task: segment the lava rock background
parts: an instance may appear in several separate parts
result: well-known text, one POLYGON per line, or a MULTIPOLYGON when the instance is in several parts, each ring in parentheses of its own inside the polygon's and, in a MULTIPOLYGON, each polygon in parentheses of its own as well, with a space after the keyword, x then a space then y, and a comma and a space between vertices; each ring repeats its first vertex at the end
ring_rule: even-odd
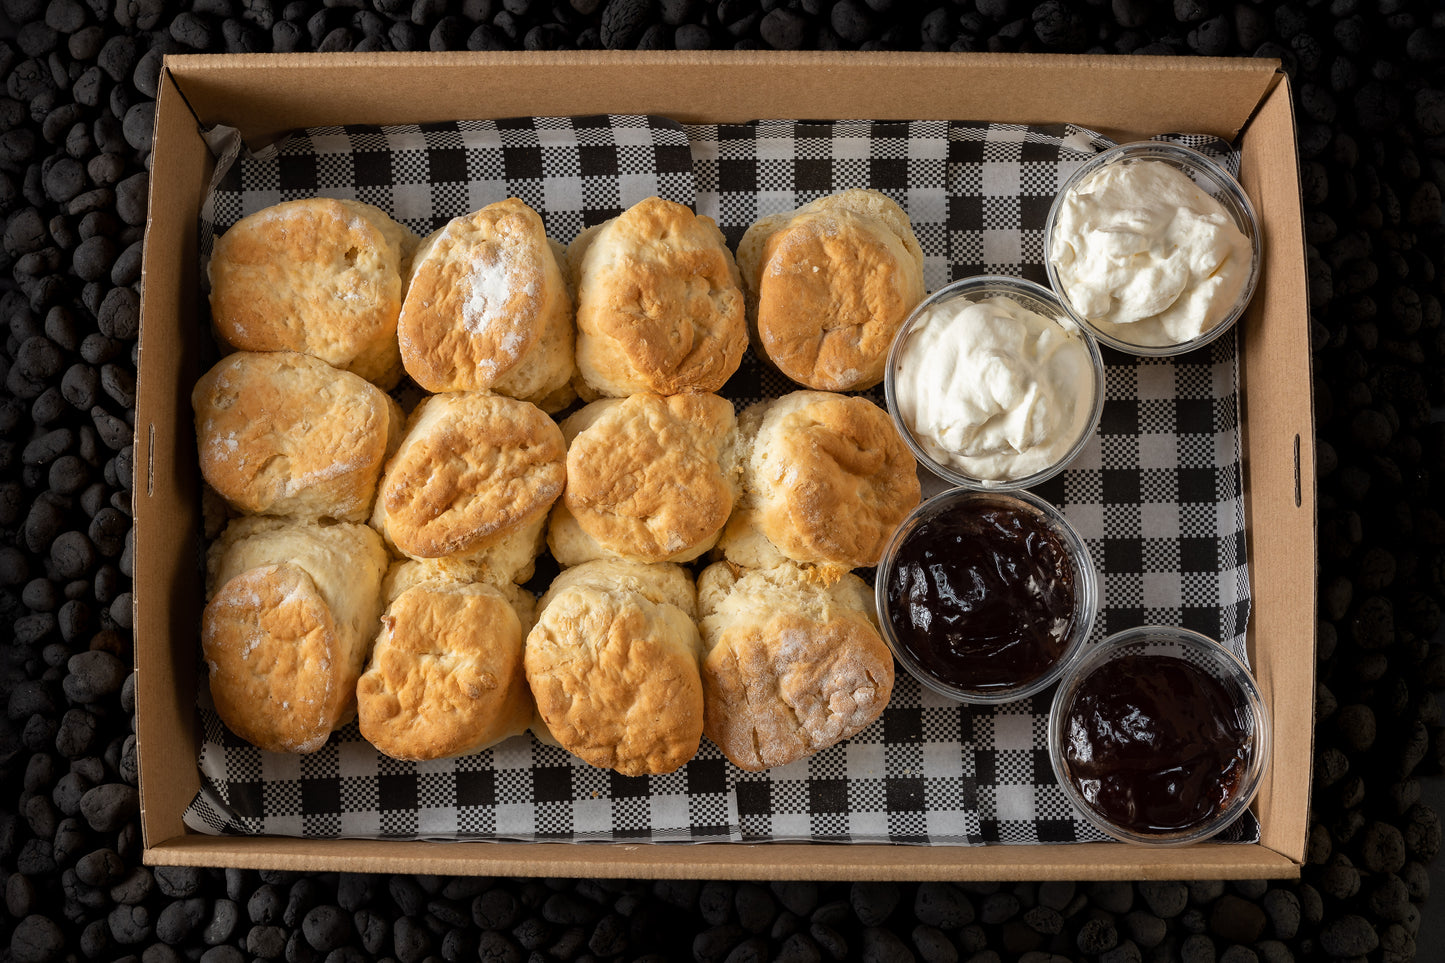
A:
POLYGON ((1441 606, 1445 596, 1445 407, 1442 192, 1445 187, 1445 14, 1432 0, 1044 0, 319 0, 0 0, 0 319, 0 623, 14 630, 0 645, 0 960, 246 961, 680 960, 1163 961, 1198 963, 1440 959, 1441 947, 1417 941, 1425 914, 1443 917, 1441 898, 1427 899, 1442 823, 1421 792, 1445 762, 1439 693, 1445 685, 1441 606), (140 865, 133 734, 131 501, 138 295, 153 113, 161 56, 174 52, 563 49, 577 47, 1034 51, 1255 56, 1281 59, 1294 82, 1308 247, 1317 417, 1320 559, 1315 779, 1307 861, 1300 882, 917 884, 529 880, 147 868, 140 865))

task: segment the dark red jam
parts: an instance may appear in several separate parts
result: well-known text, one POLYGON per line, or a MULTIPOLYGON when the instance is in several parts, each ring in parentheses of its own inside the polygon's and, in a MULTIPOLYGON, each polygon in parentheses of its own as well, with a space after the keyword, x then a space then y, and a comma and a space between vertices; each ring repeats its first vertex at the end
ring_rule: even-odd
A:
POLYGON ((1171 834, 1199 827, 1211 821, 1232 799, 1250 762, 1254 744, 1243 709, 1221 682, 1199 667, 1178 657, 1139 654, 1123 656, 1102 666, 1082 681, 1066 711, 1062 747, 1069 777, 1092 809, 1112 824, 1141 835, 1171 834))
POLYGON ((1037 512, 1003 501, 964 502, 924 520, 902 540, 886 584, 890 623, 899 646, 925 671, 952 688, 981 693, 998 693, 1025 686, 1051 670, 1064 654, 1076 617, 1076 572, 1064 539, 1037 512))

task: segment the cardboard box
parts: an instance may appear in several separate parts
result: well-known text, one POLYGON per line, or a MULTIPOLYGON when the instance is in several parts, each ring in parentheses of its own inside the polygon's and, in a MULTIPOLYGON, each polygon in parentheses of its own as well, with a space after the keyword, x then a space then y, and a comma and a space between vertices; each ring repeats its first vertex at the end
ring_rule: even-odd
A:
POLYGON ((1297 876, 1305 849, 1311 770, 1314 685, 1315 509, 1307 286, 1293 115, 1288 82, 1275 61, 1029 55, 706 53, 445 54, 168 56, 158 98, 145 255, 136 447, 135 554, 137 725, 145 862, 155 864, 456 874, 776 879, 1104 879, 1257 878, 1297 876), (1114 844, 959 847, 770 844, 738 845, 449 843, 213 837, 187 831, 181 816, 197 790, 196 643, 201 606, 199 477, 188 397, 203 353, 197 247, 198 213, 214 165, 201 133, 214 124, 234 125, 253 148, 291 129, 324 124, 393 124, 469 118, 602 113, 658 113, 686 123, 782 118, 951 119, 1024 123, 1074 122, 1123 140, 1183 129, 1240 141, 1243 185, 1257 206, 1264 240, 1264 274, 1242 326, 1243 458, 1253 609, 1249 638, 1253 666, 1274 718, 1274 753, 1255 807, 1262 826, 1261 843, 1153 850, 1114 844))

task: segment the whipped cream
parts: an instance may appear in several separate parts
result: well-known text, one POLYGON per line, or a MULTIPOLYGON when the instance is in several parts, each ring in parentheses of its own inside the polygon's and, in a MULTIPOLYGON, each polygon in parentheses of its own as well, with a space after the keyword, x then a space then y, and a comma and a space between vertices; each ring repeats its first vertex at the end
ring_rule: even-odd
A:
POLYGON ((1193 340, 1229 316, 1251 274, 1253 246, 1222 205, 1173 165, 1156 161, 1133 161, 1107 165, 1078 184, 1062 198, 1054 222, 1050 253, 1063 296, 1078 314, 1118 341, 1143 346, 1167 346, 1193 340))
POLYGON ((1061 461, 1091 424, 1096 388, 1094 363, 1083 338, 1071 320, 1046 318, 1007 296, 975 301, 960 299, 935 303, 916 319, 896 360, 894 391, 898 413, 921 448, 939 464, 983 481, 1006 482, 1034 475, 1061 461))

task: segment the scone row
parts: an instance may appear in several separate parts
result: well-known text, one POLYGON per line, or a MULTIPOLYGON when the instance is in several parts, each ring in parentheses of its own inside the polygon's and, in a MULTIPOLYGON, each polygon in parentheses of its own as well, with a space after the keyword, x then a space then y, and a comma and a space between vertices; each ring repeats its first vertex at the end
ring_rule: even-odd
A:
POLYGON ((357 201, 317 198, 280 203, 239 220, 218 239, 207 270, 214 332, 232 350, 306 353, 391 391, 406 373, 426 392, 489 390, 559 412, 576 399, 718 390, 737 369, 751 338, 761 357, 802 387, 833 391, 863 390, 881 382, 892 337, 924 294, 922 250, 901 207, 876 190, 847 190, 759 220, 742 236, 735 259, 714 221, 655 196, 576 236, 566 248, 546 235, 540 215, 516 197, 491 204, 420 238, 378 208, 357 201))
MULTIPOLYGON (((804 391, 754 406, 733 420, 730 403, 715 396, 639 397, 585 407, 560 427, 533 405, 487 392, 429 395, 413 413, 381 476, 368 524, 318 517, 240 516, 211 545, 202 641, 216 710, 235 733, 265 749, 312 752, 360 706, 360 732, 382 752, 399 758, 427 759, 473 752, 529 728, 588 762, 632 775, 671 771, 693 757, 704 729, 735 764, 752 769, 784 764, 853 734, 886 707, 893 682, 892 659, 878 634, 870 592, 849 569, 874 563, 890 531, 919 500, 914 464, 879 408, 864 399, 804 391), (602 448, 619 451, 651 425, 662 432, 607 476, 600 456, 586 461, 594 487, 625 486, 643 515, 606 515, 597 537, 587 533, 561 493, 573 455, 592 432, 602 448), (649 474, 647 456, 660 454, 706 464, 734 511, 688 512, 696 494, 669 473, 649 474), (603 540, 661 554, 685 533, 697 541, 684 555, 721 557, 694 584, 677 563, 602 550, 603 540), (549 518, 553 555, 568 566, 547 589, 534 625, 532 598, 516 585, 532 578, 549 518), (697 401, 708 430, 689 433, 668 415, 692 410, 697 401), (646 414, 609 426, 606 416, 635 408, 646 414)), ((259 366, 294 363, 300 355, 252 355, 259 366)), ((219 439, 201 427, 203 449, 219 439)), ((301 396, 277 410, 305 407, 301 396)))
MULTIPOLYGON (((734 298, 718 278, 738 275, 715 227, 654 199, 576 239, 572 289, 556 283, 556 254, 533 211, 512 200, 455 221, 416 247, 344 205, 349 232, 373 227, 407 276, 396 339, 403 368, 431 394, 403 421, 398 404, 361 375, 375 373, 376 343, 320 361, 315 348, 365 328, 324 316, 280 349, 236 352, 203 377, 193 394, 204 477, 242 516, 212 545, 203 641, 216 708, 237 734, 267 749, 311 752, 360 705, 361 733, 384 753, 413 760, 471 753, 529 727, 588 762, 632 775, 672 771, 695 754, 703 728, 733 762, 750 770, 785 764, 849 736, 880 714, 892 689, 892 660, 877 631, 869 592, 848 570, 873 563, 892 528, 919 500, 913 461, 885 413, 865 400, 805 390, 734 415, 730 402, 659 372, 699 371, 720 385, 738 364, 724 324, 734 298), (517 584, 531 578, 544 536, 564 570, 537 605, 517 584), (585 263, 622 284, 591 285, 604 309, 588 313, 585 263), (573 392, 605 396, 557 423, 546 415, 571 403, 573 392), (694 582, 680 565, 709 553, 720 559, 694 582), (580 288, 574 376, 571 351, 570 304, 580 288), (585 317, 605 322, 589 356, 585 317)), ((348 249, 342 264, 371 261, 348 249)), ((757 341, 757 301, 747 310, 757 341)))

